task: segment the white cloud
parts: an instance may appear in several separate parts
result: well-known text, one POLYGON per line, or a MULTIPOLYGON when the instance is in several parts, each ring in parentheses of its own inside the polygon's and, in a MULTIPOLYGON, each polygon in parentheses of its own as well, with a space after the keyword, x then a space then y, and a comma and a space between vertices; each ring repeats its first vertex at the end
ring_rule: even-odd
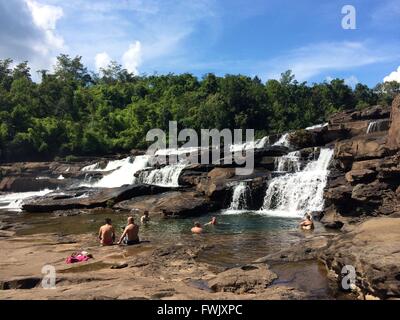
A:
POLYGON ((164 72, 183 70, 187 71, 188 60, 192 61, 201 54, 202 47, 193 52, 194 47, 190 37, 195 33, 201 31, 202 37, 207 38, 207 43, 211 45, 218 33, 216 21, 221 18, 215 14, 218 7, 215 0, 199 0, 195 1, 179 0, 128 0, 120 1, 98 0, 94 1, 80 0, 69 1, 59 0, 31 0, 63 7, 65 22, 60 30, 68 46, 68 51, 63 50, 63 52, 82 55, 85 64, 94 69, 96 68, 94 58, 98 52, 106 52, 123 65, 134 72, 143 71, 150 73, 155 71, 164 72), (133 44, 133 49, 128 47, 134 40, 139 41, 141 47, 136 47, 136 43, 133 44))
MULTIPOLYGON (((345 84, 353 88, 360 82, 358 78, 356 76, 352 75, 344 79, 345 84)), ((324 79, 329 83, 336 78, 329 76, 328 76, 324 79)))
POLYGON ((399 66, 396 71, 391 72, 388 76, 384 77, 383 81, 386 82, 388 82, 395 81, 400 83, 400 66, 399 66))
POLYGON ((137 74, 139 73, 138 68, 141 62, 142 57, 142 52, 141 45, 140 41, 136 41, 136 42, 129 45, 129 49, 124 53, 122 57, 123 65, 128 71, 132 73, 137 74))
POLYGON ((96 54, 95 59, 95 66, 97 71, 100 71, 101 68, 105 68, 109 65, 111 61, 111 57, 105 52, 100 53, 96 54))
POLYGON ((34 23, 40 28, 47 30, 56 30, 56 23, 63 15, 63 11, 61 7, 41 4, 33 0, 26 0, 26 4, 27 4, 30 11, 31 11, 34 23))
POLYGON ((349 77, 344 79, 345 83, 346 84, 351 87, 353 88, 359 83, 360 83, 359 79, 355 76, 353 75, 349 77))
POLYGON ((64 39, 58 35, 57 24, 59 20, 63 15, 62 7, 42 5, 47 0, 14 0, 12 1, 0 1, 0 59, 11 58, 17 63, 27 60, 31 68, 31 73, 34 80, 38 80, 36 70, 46 69, 50 69, 54 62, 55 56, 62 52, 65 52, 64 39))
POLYGON ((64 48, 64 41, 62 37, 56 34, 56 24, 59 19, 63 17, 63 10, 61 7, 49 5, 45 5, 33 0, 25 0, 25 2, 32 15, 33 21, 36 26, 44 32, 45 42, 35 45, 34 49, 44 55, 48 54, 51 50, 55 49, 59 50, 64 48))
POLYGON ((360 42, 327 42, 308 45, 297 49, 279 58, 267 62, 267 67, 273 71, 268 73, 266 77, 273 78, 279 78, 281 72, 291 69, 299 81, 307 80, 324 72, 346 70, 391 60, 399 55, 386 54, 387 50, 375 49, 379 47, 372 45, 369 47, 366 43, 360 42))

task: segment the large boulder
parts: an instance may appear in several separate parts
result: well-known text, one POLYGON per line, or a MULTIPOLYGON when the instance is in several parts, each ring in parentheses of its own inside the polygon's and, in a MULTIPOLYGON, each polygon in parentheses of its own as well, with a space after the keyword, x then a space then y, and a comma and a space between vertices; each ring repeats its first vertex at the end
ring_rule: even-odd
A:
POLYGON ((254 292, 258 290, 263 290, 273 282, 278 277, 275 273, 269 270, 268 266, 259 264, 261 265, 250 265, 229 269, 220 273, 214 278, 209 281, 208 284, 211 289, 216 292, 232 292, 240 294, 248 292, 254 292))
POLYGON ((201 179, 205 178, 210 171, 215 168, 215 165, 211 164, 193 164, 184 168, 181 172, 178 181, 179 185, 184 186, 196 186, 201 180, 201 179))
POLYGON ((390 108, 377 105, 361 110, 349 110, 337 113, 333 115, 329 118, 329 124, 341 124, 355 121, 366 120, 372 120, 388 118, 390 117, 390 108))
POLYGON ((377 174, 377 172, 373 170, 365 169, 360 169, 358 170, 352 170, 346 173, 345 177, 347 181, 348 182, 352 184, 361 183, 366 183, 370 182, 374 180, 377 174))
POLYGON ((49 179, 51 178, 44 179, 40 179, 28 177, 22 177, 10 176, 3 178, 0 182, 0 191, 7 192, 20 192, 39 191, 45 189, 55 189, 59 187, 61 188, 65 187, 68 181, 59 179, 49 179))
POLYGON ((386 136, 373 136, 369 137, 365 136, 343 141, 336 143, 335 148, 335 159, 339 160, 343 169, 350 169, 354 161, 358 161, 382 158, 390 154, 390 152, 386 145, 386 136))
POLYGON ((151 216, 160 216, 164 218, 175 217, 180 217, 195 216, 204 214, 219 208, 218 203, 211 201, 203 195, 194 191, 175 191, 149 196, 145 196, 123 201, 115 205, 114 208, 118 209, 135 211, 142 214, 144 211, 148 211, 151 216))
POLYGON ((383 299, 400 297, 400 252, 399 248, 400 238, 400 218, 371 218, 353 229, 352 231, 334 238, 327 249, 320 256, 330 270, 334 272, 337 277, 338 284, 340 287, 343 279, 342 268, 345 266, 353 266, 355 269, 355 285, 361 290, 364 295, 369 294, 383 299))
POLYGON ((215 168, 209 172, 206 177, 205 177, 198 183, 196 187, 197 191, 203 193, 208 197, 212 199, 221 199, 223 202, 226 197, 229 190, 229 184, 228 186, 229 179, 235 177, 235 168, 215 168))
POLYGON ((42 197, 33 198, 28 200, 23 204, 22 209, 29 212, 49 212, 53 211, 102 207, 110 207, 119 202, 139 196, 145 195, 156 194, 170 190, 170 188, 141 184, 136 185, 127 185, 115 188, 108 188, 97 190, 82 188, 84 189, 73 190, 60 193, 55 192, 42 197))
POLYGON ((397 95, 392 104, 391 119, 392 121, 391 126, 389 130, 387 142, 387 146, 391 149, 395 149, 396 150, 400 149, 400 95, 397 95))

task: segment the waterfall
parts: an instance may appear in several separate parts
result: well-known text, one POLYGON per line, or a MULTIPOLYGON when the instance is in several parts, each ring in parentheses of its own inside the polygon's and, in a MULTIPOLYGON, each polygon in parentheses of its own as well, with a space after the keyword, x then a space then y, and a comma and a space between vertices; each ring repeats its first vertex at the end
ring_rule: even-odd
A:
POLYGON ((113 160, 108 162, 105 168, 103 169, 100 168, 100 163, 97 163, 83 167, 81 170, 82 171, 111 171, 117 169, 130 162, 130 157, 126 157, 126 158, 118 160, 113 160))
POLYGON ((367 134, 376 132, 385 131, 389 129, 390 125, 389 126, 390 120, 386 119, 379 119, 381 120, 371 121, 369 124, 366 132, 367 134))
POLYGON ((37 196, 43 196, 55 190, 45 189, 41 191, 28 192, 12 193, 5 194, 0 196, 0 209, 3 209, 9 211, 21 211, 22 205, 24 201, 24 200, 37 196))
POLYGON ((245 211, 247 211, 248 205, 247 201, 248 195, 250 191, 248 185, 244 182, 240 182, 240 183, 234 186, 233 190, 231 203, 228 209, 222 211, 222 214, 236 214, 241 213, 245 211))
POLYGON ((163 167, 159 169, 155 169, 141 172, 137 180, 138 182, 155 185, 176 187, 179 186, 179 177, 182 171, 187 165, 183 163, 178 163, 176 164, 171 164, 163 167))
POLYGON ((307 211, 319 211, 323 209, 324 203, 323 194, 329 171, 327 170, 333 154, 333 150, 329 149, 321 149, 319 159, 309 162, 303 170, 298 172, 285 174, 285 175, 273 178, 270 182, 264 199, 264 203, 260 213, 264 213, 274 215, 292 217, 301 217, 307 211))
POLYGON ((324 124, 319 124, 315 125, 305 128, 305 130, 312 130, 322 128, 328 126, 329 123, 322 123, 324 124))
POLYGON ((126 184, 134 184, 135 180, 134 174, 138 171, 145 169, 148 165, 149 156, 144 155, 135 157, 134 161, 131 160, 130 157, 121 160, 122 165, 117 169, 110 173, 105 176, 98 181, 92 184, 85 182, 80 186, 97 187, 102 187, 106 188, 119 187, 126 184))
POLYGON ((247 196, 248 188, 245 182, 241 182, 234 188, 233 193, 231 205, 230 204, 229 210, 242 210, 247 208, 247 196))
POLYGON ((155 156, 167 156, 176 155, 178 156, 184 154, 191 154, 202 150, 205 148, 195 147, 186 147, 184 148, 176 148, 160 149, 155 152, 155 156))
POLYGON ((264 147, 269 144, 269 136, 266 136, 262 138, 254 141, 249 141, 242 144, 234 144, 229 146, 229 148, 231 152, 235 152, 247 150, 252 149, 259 149, 264 147))
POLYGON ((300 157, 300 152, 298 151, 294 151, 296 152, 291 152, 286 155, 279 157, 278 156, 275 160, 275 170, 279 172, 295 172, 300 171, 301 166, 300 157))
POLYGON ((274 143, 273 146, 281 146, 290 147, 289 138, 289 133, 286 133, 282 135, 279 140, 274 143))

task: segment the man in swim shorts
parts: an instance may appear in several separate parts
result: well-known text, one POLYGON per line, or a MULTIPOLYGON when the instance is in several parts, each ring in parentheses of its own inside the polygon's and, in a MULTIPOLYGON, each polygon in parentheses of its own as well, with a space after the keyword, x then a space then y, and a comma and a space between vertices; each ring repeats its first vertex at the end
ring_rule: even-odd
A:
POLYGON ((123 242, 127 245, 132 245, 140 243, 138 235, 139 231, 139 226, 134 223, 134 218, 129 216, 127 221, 128 223, 124 230, 123 234, 121 236, 119 242, 118 240, 118 244, 121 244, 123 242))
POLYGON ((105 225, 101 226, 99 230, 99 235, 98 235, 100 242, 102 246, 106 246, 113 245, 113 244, 115 240, 115 233, 114 229, 112 225, 112 222, 110 218, 106 218, 105 221, 105 225))

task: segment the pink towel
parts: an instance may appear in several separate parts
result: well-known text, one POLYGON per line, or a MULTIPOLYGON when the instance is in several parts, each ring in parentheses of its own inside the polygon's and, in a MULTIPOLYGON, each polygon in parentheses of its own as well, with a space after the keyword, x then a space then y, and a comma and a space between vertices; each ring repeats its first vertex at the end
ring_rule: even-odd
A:
POLYGON ((78 255, 72 255, 67 258, 66 261, 67 264, 75 263, 84 261, 88 261, 90 258, 90 257, 80 254, 76 254, 78 255))

